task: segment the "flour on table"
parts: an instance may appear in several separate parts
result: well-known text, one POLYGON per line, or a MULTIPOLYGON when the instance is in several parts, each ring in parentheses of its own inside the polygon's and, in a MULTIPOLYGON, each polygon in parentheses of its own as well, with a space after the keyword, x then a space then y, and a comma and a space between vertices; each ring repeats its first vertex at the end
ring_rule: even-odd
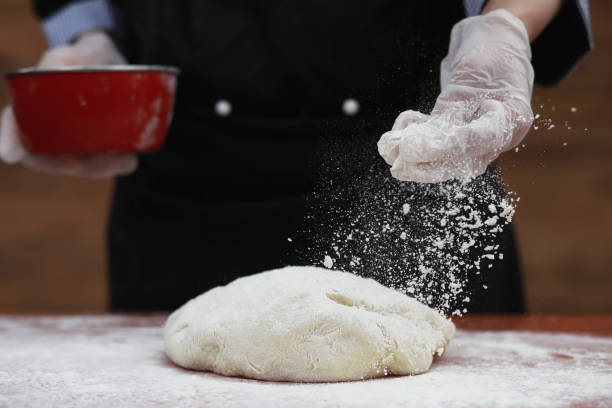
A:
POLYGON ((124 407, 128 406, 249 408, 254 407, 329 408, 409 407, 530 408, 583 406, 609 408, 612 394, 612 338, 581 335, 523 332, 492 332, 458 330, 444 356, 425 373, 417 376, 389 377, 375 380, 333 383, 274 383, 221 376, 206 372, 188 371, 175 366, 163 355, 161 325, 165 319, 163 315, 134 316, 107 315, 103 316, 39 317, 0 317, 0 349, 8 351, 0 354, 0 407, 124 407))
POLYGON ((169 358, 182 367, 219 373, 225 375, 275 381, 326 382, 357 380, 384 376, 389 374, 402 375, 423 373, 431 366, 434 355, 442 353, 455 331, 454 325, 443 316, 412 298, 369 279, 362 278, 352 274, 315 267, 287 267, 238 279, 223 287, 217 287, 188 302, 169 317, 164 329, 165 349, 169 358))

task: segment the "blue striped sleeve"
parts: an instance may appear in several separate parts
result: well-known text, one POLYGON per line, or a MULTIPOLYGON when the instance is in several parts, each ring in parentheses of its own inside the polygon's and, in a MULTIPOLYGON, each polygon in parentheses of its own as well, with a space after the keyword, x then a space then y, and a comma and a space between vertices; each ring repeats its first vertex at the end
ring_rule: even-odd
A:
POLYGON ((53 47, 70 43, 86 30, 97 29, 113 32, 117 30, 115 10, 108 0, 83 0, 81 1, 74 1, 63 7, 43 20, 43 30, 46 36, 49 45, 53 47))
POLYGON ((484 6, 485 0, 464 0, 464 5, 466 16, 470 17, 473 16, 480 14, 481 11, 484 6))

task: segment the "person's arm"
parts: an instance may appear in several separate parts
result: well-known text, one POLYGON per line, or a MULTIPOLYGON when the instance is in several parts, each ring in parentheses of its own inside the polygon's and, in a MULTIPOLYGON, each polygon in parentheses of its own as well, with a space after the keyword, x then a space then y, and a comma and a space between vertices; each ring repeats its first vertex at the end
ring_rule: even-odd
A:
POLYGON ((561 81, 594 47, 591 28, 589 4, 588 0, 536 0, 532 1, 524 0, 464 0, 466 16, 470 17, 489 12, 498 8, 505 8, 521 19, 525 26, 530 38, 532 53, 531 61, 535 71, 535 82, 539 85, 551 86, 561 81))
POLYGON ((497 9, 504 9, 510 12, 521 20, 525 26, 529 37, 530 42, 533 42, 555 17, 562 6, 563 0, 489 0, 483 9, 482 15, 497 9))

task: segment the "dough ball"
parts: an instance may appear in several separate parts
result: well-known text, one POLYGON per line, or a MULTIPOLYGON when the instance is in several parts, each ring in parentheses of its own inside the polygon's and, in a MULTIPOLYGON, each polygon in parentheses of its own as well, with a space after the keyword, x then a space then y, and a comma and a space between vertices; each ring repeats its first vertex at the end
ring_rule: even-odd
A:
POLYGON ((430 367, 434 354, 441 355, 454 333, 456 327, 443 316, 412 298, 369 279, 365 279, 352 274, 315 267, 299 267, 291 266, 238 279, 225 286, 215 288, 189 301, 169 317, 164 328, 165 349, 169 358, 178 365, 190 369, 210 371, 223 375, 275 381, 322 382, 357 380, 384 376, 389 374, 402 375, 422 373, 430 367))

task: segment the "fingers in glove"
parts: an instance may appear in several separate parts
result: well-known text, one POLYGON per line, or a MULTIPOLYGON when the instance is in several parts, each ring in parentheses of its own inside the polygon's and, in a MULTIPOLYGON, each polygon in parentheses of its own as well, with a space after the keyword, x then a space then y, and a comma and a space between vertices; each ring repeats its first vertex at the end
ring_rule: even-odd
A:
POLYGON ((392 130, 400 130, 405 128, 409 125, 415 123, 422 123, 426 121, 429 117, 429 115, 424 114, 420 112, 411 110, 407 110, 399 114, 394 123, 392 130))
POLYGON ((398 161, 391 169, 392 175, 399 180, 424 183, 437 183, 447 181, 452 179, 469 180, 484 173, 488 165, 493 159, 488 155, 479 157, 465 158, 457 161, 447 162, 409 163, 398 161))
POLYGON ((26 155, 26 151, 22 145, 19 136, 19 129, 11 106, 7 106, 4 110, 0 122, 0 159, 9 164, 14 164, 23 160, 26 155))
POLYGON ((98 32, 93 32, 85 35, 74 45, 56 47, 47 51, 40 60, 39 67, 46 68, 80 65, 97 65, 120 64, 125 64, 126 60, 117 49, 112 40, 106 33, 98 32))
POLYGON ((78 65, 88 65, 88 56, 80 52, 76 51, 74 46, 62 46, 53 48, 44 53, 38 65, 41 68, 49 68, 78 65))
POLYGON ((377 145, 379 153, 390 166, 394 163, 399 154, 399 144, 403 135, 400 131, 401 130, 412 124, 419 123, 423 123, 430 117, 417 111, 408 110, 408 111, 403 112, 397 117, 393 126, 392 130, 383 134, 377 145))
POLYGON ((404 135, 399 145, 399 155, 404 162, 415 163, 447 161, 459 160, 468 157, 475 157, 492 153, 499 153, 512 138, 513 126, 509 124, 508 114, 503 103, 495 100, 487 100, 482 103, 478 112, 478 117, 470 122, 457 124, 457 120, 450 115, 433 117, 425 123, 412 125, 403 130, 404 135))
POLYGON ((24 164, 36 170, 44 172, 69 176, 87 178, 109 178, 120 175, 126 175, 133 172, 136 169, 138 162, 137 156, 133 154, 102 154, 104 155, 81 156, 55 156, 27 155, 24 160, 24 164))
POLYGON ((515 100, 507 102, 507 106, 510 107, 514 117, 512 118, 513 130, 512 138, 510 142, 504 146, 503 150, 506 151, 514 148, 522 141, 529 131, 534 120, 534 116, 530 104, 526 103, 521 100, 515 100))
POLYGON ((107 33, 100 31, 93 31, 82 36, 76 44, 79 49, 89 51, 91 58, 90 64, 104 65, 111 64, 126 64, 127 62, 116 46, 112 38, 107 33))

